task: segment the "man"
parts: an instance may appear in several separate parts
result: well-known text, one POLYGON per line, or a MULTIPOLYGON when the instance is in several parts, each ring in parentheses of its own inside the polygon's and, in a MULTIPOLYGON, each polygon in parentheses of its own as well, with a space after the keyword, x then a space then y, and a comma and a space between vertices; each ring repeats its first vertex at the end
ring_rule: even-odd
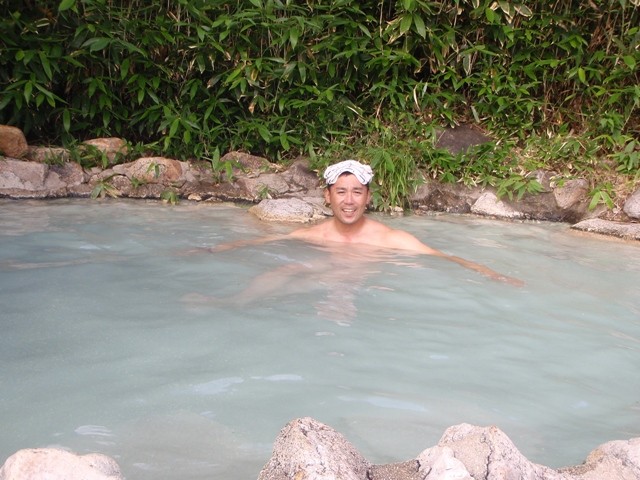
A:
POLYGON ((374 176, 370 167, 354 160, 346 160, 328 167, 323 175, 327 185, 324 191, 325 199, 333 213, 333 218, 309 228, 302 228, 284 236, 263 238, 229 243, 212 248, 212 253, 247 244, 267 242, 284 238, 297 238, 311 243, 325 245, 340 245, 369 246, 375 249, 391 249, 402 252, 432 255, 452 261, 464 267, 478 272, 492 279, 506 282, 516 286, 523 286, 524 282, 498 273, 486 267, 461 258, 443 253, 426 245, 407 232, 389 227, 364 215, 370 199, 369 184, 374 176))

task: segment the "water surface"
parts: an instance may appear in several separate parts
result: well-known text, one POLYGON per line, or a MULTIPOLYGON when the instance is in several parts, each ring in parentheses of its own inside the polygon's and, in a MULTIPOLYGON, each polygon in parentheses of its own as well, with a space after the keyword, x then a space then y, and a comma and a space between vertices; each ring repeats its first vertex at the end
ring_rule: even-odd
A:
POLYGON ((522 289, 492 281, 444 259, 394 254, 365 259, 345 257, 295 241, 281 241, 205 255, 185 254, 195 248, 292 231, 295 226, 260 222, 238 206, 183 203, 171 208, 156 202, 63 200, 55 201, 0 201, 0 423, 0 463, 19 448, 61 446, 80 453, 99 452, 115 457, 128 479, 256 478, 280 429, 291 419, 309 415, 339 430, 373 463, 403 461, 436 444, 446 428, 454 424, 498 425, 530 460, 556 468, 581 463, 592 449, 605 441, 640 437, 640 245, 571 232, 566 224, 500 222, 471 217, 449 215, 379 219, 392 226, 408 230, 429 245, 526 281, 522 289))

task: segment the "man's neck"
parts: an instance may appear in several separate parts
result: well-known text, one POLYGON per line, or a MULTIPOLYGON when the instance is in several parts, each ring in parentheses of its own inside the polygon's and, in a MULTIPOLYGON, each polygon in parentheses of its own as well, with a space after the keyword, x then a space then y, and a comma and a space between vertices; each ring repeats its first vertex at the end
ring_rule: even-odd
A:
POLYGON ((359 240, 366 226, 368 220, 364 217, 363 217, 353 224, 346 224, 339 221, 334 218, 333 221, 333 230, 336 236, 336 240, 347 243, 359 240))

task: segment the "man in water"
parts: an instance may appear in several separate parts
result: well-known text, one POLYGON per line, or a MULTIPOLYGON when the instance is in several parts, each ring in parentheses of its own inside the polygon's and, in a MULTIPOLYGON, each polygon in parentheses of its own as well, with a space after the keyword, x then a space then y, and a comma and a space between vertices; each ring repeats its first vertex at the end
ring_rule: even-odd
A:
POLYGON ((516 286, 523 286, 524 282, 498 273, 486 267, 461 258, 443 253, 426 245, 408 232, 391 228, 364 215, 371 196, 369 186, 374 174, 370 167, 354 160, 346 160, 328 167, 323 175, 327 185, 324 191, 325 199, 333 213, 333 218, 309 228, 302 228, 284 236, 274 237, 267 237, 246 241, 240 241, 220 245, 210 250, 214 252, 249 244, 267 242, 284 238, 294 238, 326 246, 335 245, 360 247, 367 246, 377 249, 392 249, 402 252, 432 255, 452 261, 464 267, 478 272, 495 280, 503 281, 516 286))

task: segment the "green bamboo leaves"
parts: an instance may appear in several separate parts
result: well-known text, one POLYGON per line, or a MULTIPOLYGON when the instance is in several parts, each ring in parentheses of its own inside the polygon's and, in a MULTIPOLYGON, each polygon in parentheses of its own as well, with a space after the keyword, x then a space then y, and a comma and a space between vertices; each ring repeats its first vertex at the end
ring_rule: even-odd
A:
MULTIPOLYGON (((380 2, 357 2, 353 0, 314 0, 302 3, 282 0, 181 0, 160 3, 147 0, 42 0, 37 3, 9 0, 0 3, 0 122, 20 126, 34 142, 62 144, 97 136, 121 135, 135 144, 146 144, 162 155, 210 161, 215 150, 241 149, 266 156, 275 161, 304 154, 314 157, 357 146, 375 149, 362 154, 378 155, 377 147, 387 151, 377 162, 397 188, 386 188, 384 195, 401 195, 412 189, 412 180, 402 177, 422 167, 432 176, 443 158, 426 155, 427 146, 411 150, 417 159, 412 163, 399 142, 421 129, 474 121, 498 136, 520 142, 578 132, 599 145, 600 153, 626 166, 622 171, 632 173, 636 153, 624 150, 640 133, 640 10, 635 2, 619 0, 562 0, 525 2, 513 0, 391 0, 380 2), (390 126, 396 142, 382 134, 390 126)), ((473 173, 451 168, 440 173, 458 180, 473 177, 473 173)), ((511 174, 493 164, 495 183, 511 174)), ((394 204, 402 201, 388 196, 381 203, 394 204)))

